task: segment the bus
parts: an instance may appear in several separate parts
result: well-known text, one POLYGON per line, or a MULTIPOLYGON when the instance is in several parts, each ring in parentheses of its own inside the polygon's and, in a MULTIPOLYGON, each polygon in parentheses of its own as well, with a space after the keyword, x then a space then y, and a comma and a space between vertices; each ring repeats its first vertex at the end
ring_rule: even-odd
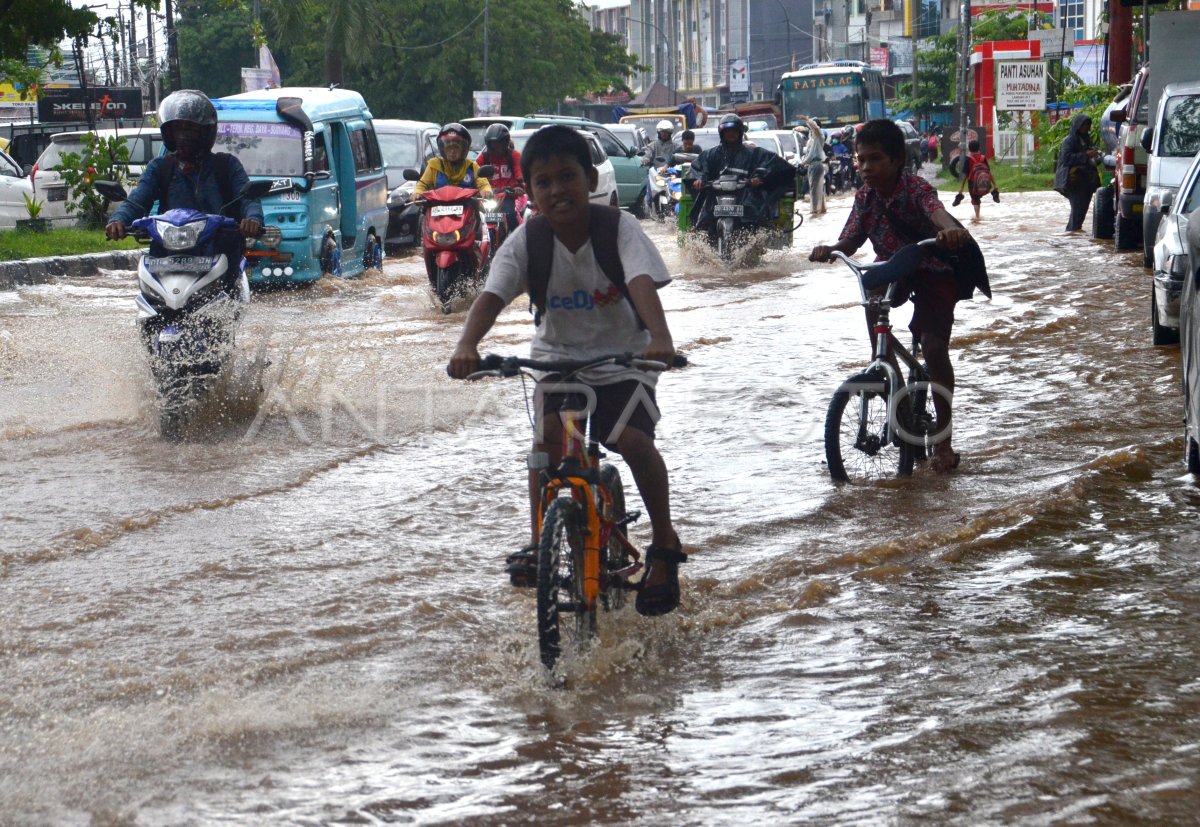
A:
POLYGON ((872 119, 885 117, 884 87, 881 71, 860 61, 841 60, 830 62, 810 64, 783 74, 775 97, 786 128, 803 125, 802 117, 807 116, 818 120, 822 126, 857 124, 872 119))

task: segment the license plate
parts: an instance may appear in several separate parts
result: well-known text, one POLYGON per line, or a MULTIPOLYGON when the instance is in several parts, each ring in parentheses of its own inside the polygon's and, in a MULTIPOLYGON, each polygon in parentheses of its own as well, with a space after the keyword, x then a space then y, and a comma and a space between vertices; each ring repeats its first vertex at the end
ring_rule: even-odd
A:
POLYGON ((147 269, 151 272, 188 272, 207 273, 215 265, 216 261, 215 257, 197 256, 168 256, 155 258, 149 257, 145 260, 147 269))
POLYGON ((293 191, 289 191, 280 194, 279 199, 284 202, 300 202, 302 199, 301 193, 293 191))
POLYGON ((714 216, 719 217, 743 217, 743 205, 716 205, 714 208, 714 216))
POLYGON ((48 188, 46 192, 46 201, 65 201, 67 197, 67 191, 65 187, 55 187, 53 188, 48 188))
POLYGON ((438 205, 431 208, 431 216, 435 217, 451 215, 463 215, 463 205, 438 205))
POLYGON ((504 219, 504 214, 500 212, 483 213, 483 220, 488 223, 501 223, 504 219))

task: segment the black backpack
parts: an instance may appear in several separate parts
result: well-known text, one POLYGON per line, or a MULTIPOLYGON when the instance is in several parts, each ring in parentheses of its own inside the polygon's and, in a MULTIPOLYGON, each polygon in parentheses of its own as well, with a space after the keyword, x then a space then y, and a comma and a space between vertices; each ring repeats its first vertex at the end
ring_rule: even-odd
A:
MULTIPOLYGON (((232 191, 232 183, 230 179, 231 160, 235 157, 228 153, 211 153, 214 174, 216 178, 223 207, 222 214, 235 219, 239 214, 235 211, 237 196, 232 191)), ((158 170, 159 179, 158 194, 159 211, 164 212, 163 206, 169 193, 169 189, 178 165, 175 154, 169 154, 164 157, 164 162, 158 170)))
MULTIPOLYGON (((645 327, 630 297, 617 244, 621 211, 614 207, 590 205, 588 234, 596 261, 607 278, 621 293, 634 311, 640 330, 645 327)), ((526 239, 528 263, 528 287, 535 325, 539 325, 545 313, 548 287, 553 260, 554 242, 553 230, 547 218, 541 214, 531 217, 526 223, 526 239)))

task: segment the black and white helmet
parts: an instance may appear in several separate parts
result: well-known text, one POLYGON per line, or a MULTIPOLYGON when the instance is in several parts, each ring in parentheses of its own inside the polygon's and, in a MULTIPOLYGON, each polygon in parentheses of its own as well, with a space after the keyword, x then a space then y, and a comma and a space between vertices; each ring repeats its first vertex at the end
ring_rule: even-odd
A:
POLYGON ((173 153, 176 149, 173 125, 188 123, 201 127, 204 137, 204 146, 206 151, 210 151, 215 143, 218 119, 216 110, 211 101, 204 93, 196 90, 180 90, 169 95, 161 102, 158 111, 160 130, 167 150, 173 153))
POLYGON ((493 150, 506 151, 512 148, 511 136, 509 128, 504 123, 494 123, 487 128, 484 134, 484 141, 485 147, 490 154, 493 150))
POLYGON ((464 142, 464 151, 470 148, 472 139, 469 130, 461 124, 456 122, 445 124, 439 132, 437 139, 437 144, 439 152, 444 158, 445 152, 445 141, 448 139, 452 140, 459 139, 464 142))

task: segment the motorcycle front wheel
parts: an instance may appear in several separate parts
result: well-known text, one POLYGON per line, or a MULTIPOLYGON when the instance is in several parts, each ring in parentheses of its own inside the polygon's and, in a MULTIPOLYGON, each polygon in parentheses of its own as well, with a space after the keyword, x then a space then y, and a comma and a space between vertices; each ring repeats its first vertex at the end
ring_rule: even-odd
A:
POLYGON ((460 284, 464 276, 464 265, 462 261, 457 261, 448 267, 438 268, 434 287, 442 312, 446 314, 450 313, 450 306, 456 294, 460 289, 460 284))

